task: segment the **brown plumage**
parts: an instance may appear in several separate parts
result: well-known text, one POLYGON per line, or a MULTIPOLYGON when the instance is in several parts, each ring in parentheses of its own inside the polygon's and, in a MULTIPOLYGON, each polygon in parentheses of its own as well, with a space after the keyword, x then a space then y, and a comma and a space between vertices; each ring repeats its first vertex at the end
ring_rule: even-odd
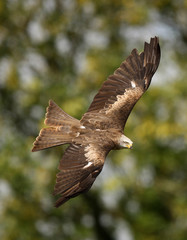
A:
POLYGON ((45 124, 50 127, 41 130, 34 144, 32 151, 36 151, 64 144, 70 144, 66 150, 60 162, 59 167, 60 172, 57 175, 56 184, 54 190, 54 195, 61 195, 54 206, 58 207, 71 198, 89 190, 98 175, 102 169, 107 155, 111 149, 132 148, 132 141, 123 134, 125 124, 130 113, 136 103, 148 88, 152 78, 158 67, 160 60, 160 54, 159 39, 156 37, 151 39, 150 43, 145 43, 143 52, 139 54, 135 48, 132 52, 130 56, 126 59, 114 73, 108 77, 95 97, 88 110, 82 117, 80 121, 68 115, 51 100, 49 102, 49 106, 46 113, 45 124))

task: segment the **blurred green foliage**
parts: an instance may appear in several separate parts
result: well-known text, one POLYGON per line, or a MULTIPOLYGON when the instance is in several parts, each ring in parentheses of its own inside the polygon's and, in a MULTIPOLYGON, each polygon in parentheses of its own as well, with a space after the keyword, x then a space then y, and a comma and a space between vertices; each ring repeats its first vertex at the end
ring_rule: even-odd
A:
POLYGON ((96 239, 155 240, 165 239, 172 240, 186 240, 187 232, 187 109, 187 30, 187 1, 161 0, 148 1, 102 0, 97 1, 83 0, 14 0, 0 0, 0 7, 0 180, 0 238, 4 240, 22 240, 63 239, 72 240, 79 239, 92 240, 96 239), (60 147, 36 153, 31 153, 32 144, 43 124, 45 109, 50 97, 68 113, 80 119, 90 104, 94 95, 108 75, 112 73, 128 55, 133 47, 143 50, 143 42, 156 35, 160 37, 162 60, 149 90, 137 104, 128 120, 125 132, 134 142, 134 149, 130 151, 116 151, 109 154, 103 171, 89 193, 71 200, 57 210, 53 206, 55 200, 51 193, 54 186, 58 163, 65 147, 60 147))

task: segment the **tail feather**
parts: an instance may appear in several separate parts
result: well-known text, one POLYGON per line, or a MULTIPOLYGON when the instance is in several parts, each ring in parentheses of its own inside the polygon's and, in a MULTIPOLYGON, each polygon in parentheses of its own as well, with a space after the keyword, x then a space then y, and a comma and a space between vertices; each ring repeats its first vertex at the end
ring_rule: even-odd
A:
POLYGON ((54 101, 50 100, 49 101, 49 105, 47 109, 46 116, 44 123, 49 126, 60 126, 64 124, 64 120, 67 121, 73 121, 75 123, 80 125, 79 120, 76 119, 72 117, 63 111, 54 101))
POLYGON ((34 145, 32 150, 33 152, 48 148, 55 146, 63 145, 64 144, 71 143, 74 138, 79 135, 80 127, 80 121, 72 117, 66 113, 51 100, 49 102, 49 106, 47 110, 45 121, 44 123, 51 127, 41 129, 41 130, 33 145, 34 145))
POLYGON ((40 132, 38 138, 37 136, 35 143, 34 141, 34 146, 32 150, 33 152, 36 151, 37 151, 59 145, 70 143, 73 137, 73 135, 66 134, 62 134, 64 133, 56 128, 50 127, 48 128, 43 128, 40 132))

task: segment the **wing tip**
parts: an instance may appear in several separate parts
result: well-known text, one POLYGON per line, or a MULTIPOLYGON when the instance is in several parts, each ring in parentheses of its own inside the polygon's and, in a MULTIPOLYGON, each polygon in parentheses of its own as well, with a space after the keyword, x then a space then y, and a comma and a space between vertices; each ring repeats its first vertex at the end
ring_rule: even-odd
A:
POLYGON ((150 40, 149 44, 148 42, 145 42, 146 44, 151 45, 155 45, 159 44, 159 37, 157 36, 153 37, 151 37, 150 40))
POLYGON ((55 203, 54 207, 57 208, 59 207, 69 200, 71 198, 64 197, 60 197, 55 203))
POLYGON ((150 38, 150 43, 145 42, 144 45, 144 50, 142 54, 143 60, 143 64, 145 69, 145 73, 144 77, 145 81, 144 90, 148 89, 149 86, 152 78, 156 71, 159 65, 161 56, 161 52, 159 42, 159 37, 155 36, 156 37, 150 38))

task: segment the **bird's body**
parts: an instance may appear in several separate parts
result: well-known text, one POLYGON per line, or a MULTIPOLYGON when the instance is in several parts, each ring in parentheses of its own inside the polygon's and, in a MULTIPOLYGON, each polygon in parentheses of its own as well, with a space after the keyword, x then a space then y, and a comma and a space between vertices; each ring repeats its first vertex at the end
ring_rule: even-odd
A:
POLYGON ((32 151, 38 151, 47 148, 64 144, 70 144, 66 150, 60 162, 59 167, 60 172, 58 173, 55 187, 54 194, 60 196, 56 203, 56 208, 71 198, 76 196, 83 192, 88 191, 103 167, 107 154, 112 150, 123 148, 132 148, 132 141, 124 135, 123 131, 128 117, 133 107, 149 86, 153 75, 158 67, 160 59, 160 49, 157 37, 151 39, 150 44, 145 43, 144 50, 140 55, 135 48, 131 54, 112 75, 108 77, 95 97, 87 112, 83 115, 80 121, 68 115, 50 99, 46 115, 45 124, 50 127, 42 129, 34 144, 32 151))

